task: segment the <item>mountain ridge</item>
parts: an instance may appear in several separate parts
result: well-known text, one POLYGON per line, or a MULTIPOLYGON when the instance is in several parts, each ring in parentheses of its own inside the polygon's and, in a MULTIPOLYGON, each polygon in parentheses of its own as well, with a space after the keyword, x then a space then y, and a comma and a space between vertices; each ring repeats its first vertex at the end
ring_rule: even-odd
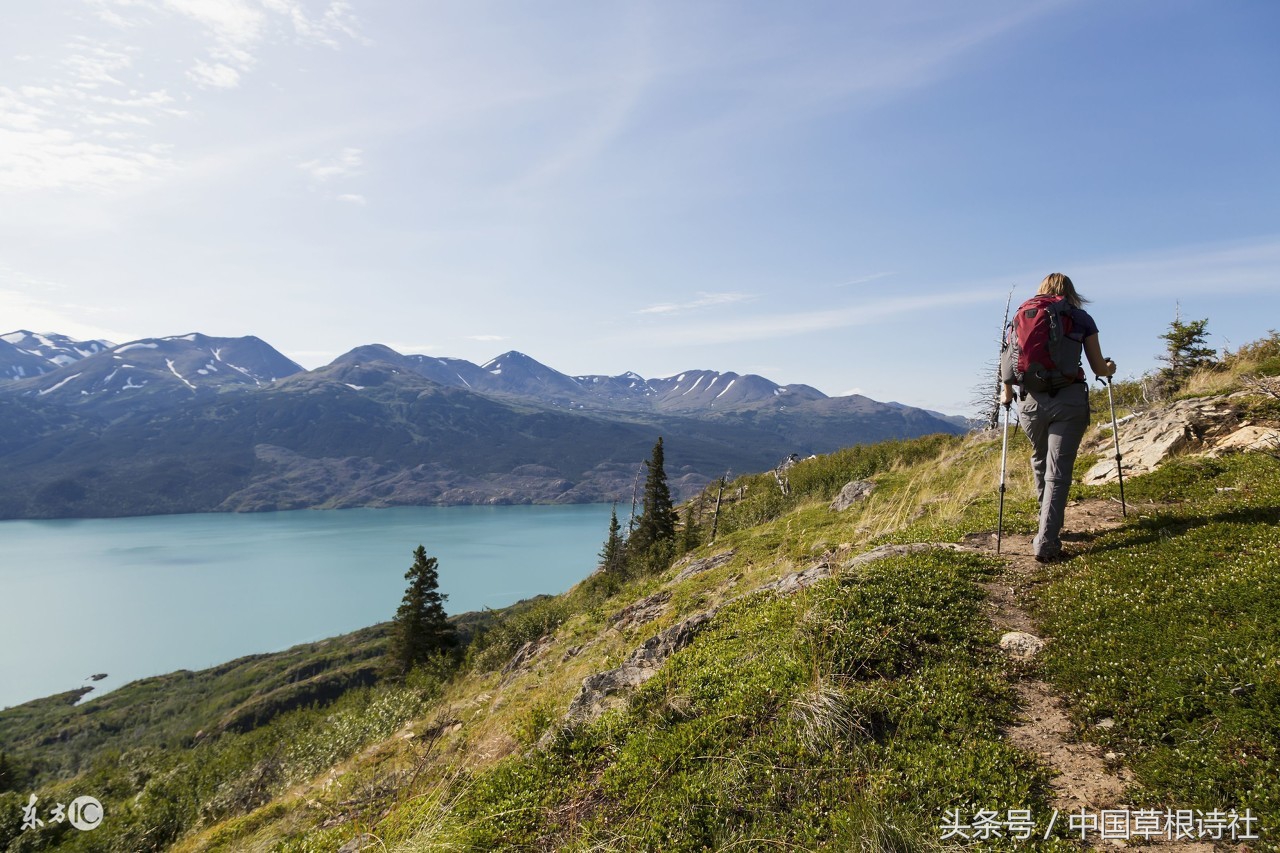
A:
POLYGON ((592 502, 628 499, 640 463, 658 436, 666 436, 676 495, 686 496, 727 471, 765 471, 793 454, 806 456, 857 443, 961 430, 920 410, 882 404, 864 397, 828 397, 806 385, 780 386, 762 377, 700 370, 651 381, 631 372, 617 377, 570 377, 513 350, 478 366, 461 359, 402 354, 379 343, 357 347, 319 368, 305 370, 256 337, 220 338, 193 333, 135 341, 88 354, 40 375, 0 384, 0 518, 28 518, 436 504, 592 502))
MULTIPOLYGON (((622 408, 644 411, 690 411, 733 408, 775 402, 781 405, 834 398, 809 385, 797 383, 782 385, 759 375, 697 368, 662 377, 647 378, 633 371, 613 376, 601 374, 566 375, 517 350, 507 351, 479 365, 465 359, 401 353, 382 343, 360 345, 316 368, 307 371, 256 336, 216 337, 200 333, 144 338, 118 345, 105 341, 80 342, 56 333, 36 334, 21 330, 0 336, 0 393, 58 394, 54 399, 140 389, 142 382, 158 382, 170 391, 195 391, 204 386, 219 390, 238 384, 260 385, 300 373, 311 373, 338 365, 380 361, 408 370, 442 385, 502 396, 527 398, 563 408, 608 410, 622 408), (224 364, 220 354, 229 345, 258 349, 251 359, 267 365, 243 370, 234 363, 224 364), (162 348, 179 357, 172 366, 147 358, 144 350, 162 348), (105 363, 102 353, 109 353, 120 373, 94 369, 105 363), (152 374, 128 378, 127 370, 150 370, 152 374), (41 345, 57 352, 55 359, 41 356, 41 345), (191 352, 174 353, 184 341, 191 352), (88 371, 89 377, 78 381, 74 373, 88 371), (141 366, 129 363, 141 358, 152 363, 141 366), (106 375, 115 379, 114 388, 104 384, 106 375), (24 348, 12 343, 25 340, 24 348)), ((964 418, 889 401, 886 406, 922 411, 957 426, 964 418)))

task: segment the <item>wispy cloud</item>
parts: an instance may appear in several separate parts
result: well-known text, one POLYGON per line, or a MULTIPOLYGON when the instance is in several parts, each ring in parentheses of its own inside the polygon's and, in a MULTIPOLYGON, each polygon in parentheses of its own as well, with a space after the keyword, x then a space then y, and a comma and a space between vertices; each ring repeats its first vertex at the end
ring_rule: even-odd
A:
POLYGON ((367 203, 365 196, 358 194, 351 194, 340 194, 335 197, 337 201, 353 204, 360 206, 365 206, 367 203))
POLYGON ((189 78, 199 86, 206 88, 233 89, 239 86, 242 74, 237 69, 222 63, 208 63, 198 60, 187 73, 189 78))
POLYGON ((481 334, 477 335, 461 336, 466 340, 481 342, 497 342, 509 339, 505 336, 493 334, 481 334))
POLYGON ((83 340, 104 339, 118 342, 135 339, 137 335, 118 327, 112 328, 102 322, 110 315, 125 313, 73 301, 66 297, 67 288, 59 282, 25 273, 0 261, 0 316, 10 328, 0 329, 1 333, 22 327, 37 332, 58 332, 83 340))
POLYGON ((314 180, 322 182, 338 179, 354 177, 362 173, 364 164, 362 150, 358 148, 343 148, 336 156, 315 159, 298 164, 298 168, 305 172, 314 180))
POLYGON ((641 314, 651 314, 666 315, 682 313, 711 306, 723 305, 751 300, 754 295, 734 292, 709 293, 701 292, 692 300, 679 303, 660 303, 639 309, 634 313, 641 314))
POLYGON ((63 189, 101 191, 175 171, 181 155, 175 148, 176 120, 197 116, 204 90, 231 91, 243 85, 262 48, 282 33, 297 43, 337 46, 341 38, 358 38, 357 22, 347 2, 305 3, 301 0, 84 0, 99 20, 80 19, 78 33, 17 63, 0 90, 0 189, 21 190, 63 189), (195 33, 196 55, 191 51, 191 31, 195 33))
MULTIPOLYGON (((1228 294, 1271 293, 1280 279, 1280 235, 1255 240, 1184 248, 1068 265, 1067 270, 1082 292, 1108 301, 1165 298, 1172 304, 1173 299, 1228 294)), ((623 334, 624 340, 670 346, 724 344, 782 338, 883 323, 913 312, 985 303, 1004 304, 1008 281, 1034 283, 1043 275, 1021 272, 969 284, 952 292, 893 297, 810 311, 782 312, 699 322, 679 322, 666 325, 650 324, 623 334)), ((653 306, 644 313, 674 315, 681 306, 653 306)), ((706 294, 688 305, 715 304, 710 299, 724 294, 706 294)))
MULTIPOLYGON (((112 132, 85 133, 74 130, 44 126, 37 121, 34 126, 0 127, 0 189, 23 191, 68 188, 102 191, 123 183, 136 182, 174 168, 169 147, 162 144, 147 144, 132 133, 112 132)), ((103 114, 99 117, 103 123, 119 124, 128 122, 129 114, 103 114)), ((8 94, 0 89, 0 102, 8 94)), ((16 125, 23 120, 20 113, 16 125)))
POLYGON ((897 297, 842 306, 827 310, 785 312, 701 323, 688 323, 663 327, 648 326, 623 335, 627 340, 647 340, 656 345, 712 345, 791 337, 797 335, 880 323, 899 315, 947 306, 957 306, 991 301, 1003 294, 999 289, 982 287, 944 294, 897 297))
POLYGON ((898 273, 892 272, 882 272, 859 277, 843 282, 836 284, 835 287, 849 287, 872 282, 896 275, 898 273))
MULTIPOLYGON (((335 0, 324 5, 323 11, 312 13, 303 0, 93 0, 102 18, 119 26, 130 26, 148 12, 154 18, 163 16, 197 25, 211 41, 207 48, 214 63, 196 62, 196 70, 201 67, 245 71, 254 66, 260 46, 272 31, 282 26, 303 42, 336 47, 341 37, 359 38, 358 24, 347 0, 335 0)), ((230 75, 221 70, 215 79, 224 81, 230 75)), ((197 78, 201 76, 198 70, 192 75, 197 78)))
POLYGON ((1257 239, 1186 247, 1162 251, 1141 253, 1128 257, 1083 262, 1067 272, 1085 295, 1130 298, 1164 297, 1171 302, 1179 298, 1260 292, 1274 294, 1280 279, 1280 234, 1257 239))
POLYGON ((1070 0, 1048 0, 993 8, 979 4, 927 4, 928 12, 913 4, 887 4, 881 12, 864 12, 865 26, 834 29, 815 42, 804 18, 795 18, 795 32, 771 30, 766 38, 750 32, 735 51, 717 51, 698 76, 717 80, 724 89, 737 96, 733 108, 707 114, 696 134, 723 144, 723 140, 755 133, 759 129, 806 121, 835 111, 874 106, 939 81, 984 47, 1053 12, 1070 0), (798 38, 805 38, 809 49, 803 55, 794 50, 798 38))
POLYGON ((66 57, 61 64, 69 71, 73 84, 83 90, 95 90, 105 86, 121 86, 125 83, 117 75, 134 64, 130 51, 114 49, 108 46, 93 43, 85 39, 77 39, 73 44, 79 49, 66 57))

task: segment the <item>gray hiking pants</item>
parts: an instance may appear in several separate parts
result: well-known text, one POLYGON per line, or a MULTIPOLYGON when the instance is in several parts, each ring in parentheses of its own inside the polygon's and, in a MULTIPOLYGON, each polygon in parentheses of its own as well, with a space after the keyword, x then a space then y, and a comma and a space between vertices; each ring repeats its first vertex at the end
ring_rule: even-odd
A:
POLYGON ((1039 530, 1033 542, 1034 555, 1043 558, 1053 558, 1061 551, 1060 533, 1073 474, 1073 467, 1082 438, 1089 424, 1090 414, 1087 384, 1077 383, 1061 390, 1053 397, 1047 393, 1029 392, 1020 409, 1020 422, 1033 447, 1032 465, 1039 504, 1039 530))

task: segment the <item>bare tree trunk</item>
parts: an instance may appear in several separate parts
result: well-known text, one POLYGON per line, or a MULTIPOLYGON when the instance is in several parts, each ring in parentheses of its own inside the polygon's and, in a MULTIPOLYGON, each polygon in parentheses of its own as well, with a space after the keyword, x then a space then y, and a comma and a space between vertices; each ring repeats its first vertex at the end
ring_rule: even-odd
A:
POLYGON ((637 472, 633 481, 630 516, 628 526, 628 535, 634 532, 636 520, 638 485, 639 477, 642 466, 637 468, 637 472))
POLYGON ((718 525, 718 518, 721 506, 722 497, 728 474, 726 471, 726 475, 720 479, 718 491, 713 516, 712 527, 710 537, 710 544, 714 544, 717 535, 718 525))

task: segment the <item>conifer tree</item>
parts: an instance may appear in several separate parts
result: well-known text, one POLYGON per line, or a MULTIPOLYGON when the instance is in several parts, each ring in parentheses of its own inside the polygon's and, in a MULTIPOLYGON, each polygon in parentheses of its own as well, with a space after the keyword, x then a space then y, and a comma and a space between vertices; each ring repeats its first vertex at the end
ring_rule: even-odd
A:
POLYGON ((625 540, 621 533, 621 528, 617 517, 616 502, 611 512, 611 518, 607 537, 600 555, 600 570, 607 572, 616 572, 623 568, 625 556, 625 540))
POLYGON ((1159 358, 1168 364, 1166 371, 1176 380, 1184 380, 1197 368, 1208 366, 1214 362, 1216 353, 1214 349, 1205 345, 1207 340, 1207 318, 1183 323, 1179 314, 1171 323, 1168 331, 1160 336, 1167 344, 1167 352, 1159 358))
POLYGON ((681 532, 681 553, 687 553, 694 550, 701 545, 701 528, 695 516, 694 502, 690 502, 686 509, 681 532))
POLYGON ((657 568, 659 564, 670 557, 674 546, 677 516, 673 506, 665 472, 663 439, 659 437, 646 464, 647 471, 643 497, 643 507, 630 540, 630 547, 638 558, 649 568, 657 568))
POLYGON ((1157 357, 1167 365, 1155 373, 1143 378, 1143 399, 1152 400, 1165 399, 1185 385, 1192 372, 1198 368, 1213 365, 1215 361, 1215 350, 1205 345, 1207 336, 1207 318, 1183 323, 1179 306, 1167 332, 1160 336, 1166 343, 1166 351, 1157 357))
POLYGON ((448 596, 438 592, 437 558, 427 556, 423 546, 419 545, 413 553, 414 563, 404 576, 410 583, 394 618, 387 652, 386 673, 393 677, 403 677, 414 667, 453 647, 456 640, 454 628, 448 621, 443 605, 448 596))

